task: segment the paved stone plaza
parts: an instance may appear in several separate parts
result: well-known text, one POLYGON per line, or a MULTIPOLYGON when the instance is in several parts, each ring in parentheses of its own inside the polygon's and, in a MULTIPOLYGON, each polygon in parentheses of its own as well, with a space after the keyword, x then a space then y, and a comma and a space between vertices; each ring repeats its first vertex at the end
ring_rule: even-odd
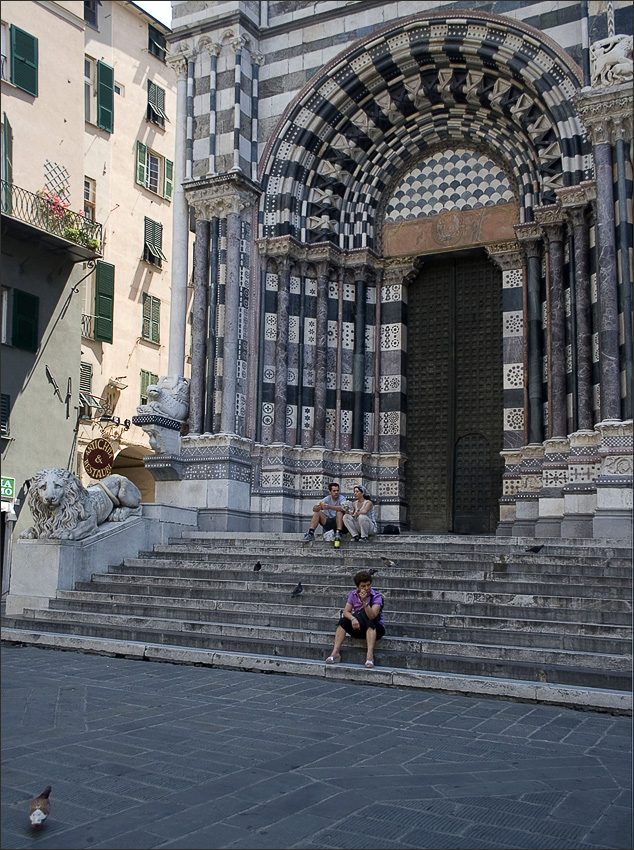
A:
POLYGON ((631 807, 631 718, 507 701, 177 665, 22 647, 2 648, 2 848, 414 848, 571 848, 631 848, 631 807), (28 801, 51 783, 51 817, 39 834, 28 826, 28 801))

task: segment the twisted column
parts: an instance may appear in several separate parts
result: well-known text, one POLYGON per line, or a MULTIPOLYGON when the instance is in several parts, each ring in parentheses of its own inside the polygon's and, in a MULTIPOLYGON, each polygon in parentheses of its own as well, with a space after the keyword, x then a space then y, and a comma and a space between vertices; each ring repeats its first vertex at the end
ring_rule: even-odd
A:
POLYGON ((201 211, 196 209, 196 237, 194 255, 194 289, 192 311, 192 345, 189 422, 191 435, 201 434, 203 428, 205 404, 205 373, 207 346, 207 320, 208 298, 210 224, 208 220, 198 217, 201 211))
POLYGON ((315 386, 314 446, 325 446, 326 410, 327 366, 327 347, 328 337, 327 330, 328 308, 328 290, 329 276, 328 265, 325 261, 318 264, 317 293, 315 386))

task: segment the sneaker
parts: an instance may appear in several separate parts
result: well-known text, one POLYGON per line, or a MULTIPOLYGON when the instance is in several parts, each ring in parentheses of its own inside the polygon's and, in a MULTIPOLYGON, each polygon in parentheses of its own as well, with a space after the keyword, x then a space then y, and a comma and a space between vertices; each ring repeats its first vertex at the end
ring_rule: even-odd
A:
POLYGON ((310 542, 314 540, 314 531, 311 530, 305 534, 304 539, 303 537, 303 542, 310 542))
POLYGON ((363 543, 367 543, 368 541, 368 537, 360 537, 359 540, 359 542, 363 543))
POLYGON ((354 535, 352 538, 352 542, 357 542, 359 541, 359 537, 358 535, 354 535))

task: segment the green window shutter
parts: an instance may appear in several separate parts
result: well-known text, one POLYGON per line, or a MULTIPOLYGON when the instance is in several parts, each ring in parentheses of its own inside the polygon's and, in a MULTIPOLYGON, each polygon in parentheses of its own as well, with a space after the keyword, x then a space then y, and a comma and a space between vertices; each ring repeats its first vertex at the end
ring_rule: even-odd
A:
POLYGON ((94 340, 112 343, 113 337, 114 278, 115 274, 114 265, 101 261, 97 261, 96 274, 95 309, 94 340))
POLYGON ((10 395, 2 393, 1 396, 1 410, 0 414, 1 428, 1 436, 6 437, 10 436, 10 395))
POLYGON ((162 251, 162 225, 146 217, 144 218, 144 235, 145 245, 151 254, 158 259, 165 260, 167 259, 162 251))
POLYGON ((36 97, 38 93, 38 39, 18 27, 11 25, 10 30, 11 52, 11 82, 17 87, 36 97))
POLYGON ((35 296, 17 289, 13 289, 13 314, 12 343, 15 347, 34 352, 38 349, 38 332, 39 298, 35 296))
POLYGON ((7 117, 6 112, 3 115, 3 149, 2 153, 3 171, 3 178, 6 184, 3 191, 2 199, 2 211, 12 214, 12 154, 13 140, 12 129, 7 117))
POLYGON ((147 404, 148 400, 147 391, 148 386, 158 382, 158 375, 145 370, 140 370, 140 404, 147 404))
POLYGON ((165 158, 165 174, 164 197, 168 200, 172 201, 173 191, 173 162, 165 158))
POLYGON ((137 158, 136 177, 136 181, 139 185, 146 186, 147 184, 147 169, 146 165, 147 159, 147 146, 140 141, 137 141, 137 158))
POLYGON ((114 71, 112 67, 98 60, 97 65, 97 125, 101 128, 109 132, 113 132, 114 102, 114 71))
POLYGON ((148 105, 155 116, 162 120, 166 120, 167 116, 165 112, 165 90, 151 81, 148 81, 148 105))
POLYGON ((143 313, 142 336, 152 342, 159 343, 160 319, 160 299, 145 293, 143 295, 143 313))

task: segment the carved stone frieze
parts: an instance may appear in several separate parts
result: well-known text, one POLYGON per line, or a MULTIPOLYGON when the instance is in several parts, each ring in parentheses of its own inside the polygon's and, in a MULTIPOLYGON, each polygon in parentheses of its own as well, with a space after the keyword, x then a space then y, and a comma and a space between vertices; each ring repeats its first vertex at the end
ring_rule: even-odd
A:
POLYGON ((612 143, 617 136, 632 140, 632 113, 634 101, 631 82, 611 87, 612 88, 598 89, 583 88, 574 97, 574 102, 581 120, 590 133, 593 144, 612 143))
POLYGON ((523 262, 522 254, 519 243, 515 241, 506 241, 508 242, 493 243, 486 246, 486 250, 489 257, 502 271, 507 271, 522 268, 523 262))
POLYGON ((210 219, 214 217, 225 217, 231 214, 239 214, 244 210, 252 209, 257 202, 260 191, 259 187, 243 175, 236 174, 224 175, 209 177, 189 183, 184 185, 185 194, 189 204, 194 207, 197 218, 210 219))
POLYGON ((633 35, 621 34, 614 34, 590 44, 591 83, 593 87, 611 87, 619 84, 631 82, 633 78, 633 35))

